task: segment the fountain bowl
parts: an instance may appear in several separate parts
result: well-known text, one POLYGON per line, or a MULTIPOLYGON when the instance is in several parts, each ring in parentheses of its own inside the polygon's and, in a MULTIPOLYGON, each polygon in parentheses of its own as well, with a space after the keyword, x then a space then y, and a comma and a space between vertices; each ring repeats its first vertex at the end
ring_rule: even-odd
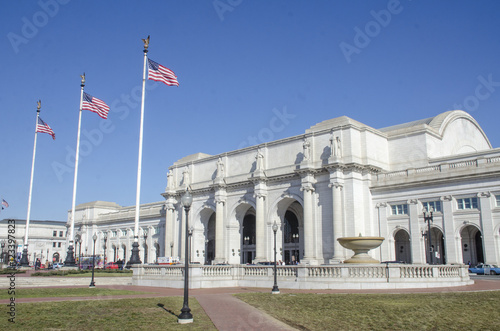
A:
POLYGON ((350 258, 344 261, 344 263, 374 264, 380 263, 380 261, 373 258, 367 252, 375 248, 379 247, 385 239, 384 237, 372 237, 368 236, 364 237, 360 236, 358 237, 347 237, 337 238, 338 241, 343 247, 354 251, 355 254, 350 258))

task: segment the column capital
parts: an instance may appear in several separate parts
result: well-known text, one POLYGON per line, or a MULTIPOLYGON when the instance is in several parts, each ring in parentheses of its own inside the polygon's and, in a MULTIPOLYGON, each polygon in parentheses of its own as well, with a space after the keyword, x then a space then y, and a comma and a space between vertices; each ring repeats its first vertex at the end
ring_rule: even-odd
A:
POLYGON ((418 204, 419 200, 417 199, 411 199, 407 200, 407 203, 410 204, 414 205, 418 204))
POLYGON ((383 208, 387 207, 387 203, 383 202, 379 203, 377 203, 375 207, 378 208, 383 208))
POLYGON ((300 189, 300 191, 310 192, 314 192, 315 190, 314 185, 313 187, 313 183, 306 182, 308 183, 303 183, 300 189))
POLYGON ((343 183, 337 182, 331 182, 328 186, 329 188, 342 189, 343 189, 343 183))

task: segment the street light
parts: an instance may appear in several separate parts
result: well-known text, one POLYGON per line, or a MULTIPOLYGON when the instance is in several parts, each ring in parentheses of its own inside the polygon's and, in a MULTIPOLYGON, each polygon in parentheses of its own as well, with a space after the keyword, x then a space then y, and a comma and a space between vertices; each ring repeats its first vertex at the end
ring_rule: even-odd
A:
POLYGON ((424 221, 428 223, 428 230, 427 234, 428 246, 430 258, 430 265, 434 264, 433 254, 432 247, 431 225, 433 221, 433 209, 434 208, 430 207, 428 212, 426 208, 423 209, 424 221))
POLYGON ((2 264, 6 263, 5 262, 5 258, 4 249, 6 245, 6 240, 2 240, 1 242, 2 254, 1 258, 2 260, 2 264))
POLYGON ((148 254, 148 247, 147 243, 148 231, 146 228, 143 233, 144 237, 144 264, 148 263, 147 262, 148 254))
POLYGON ((189 249, 190 253, 189 260, 190 260, 189 263, 191 263, 192 257, 191 259, 192 245, 192 237, 194 230, 193 226, 190 226, 188 231, 189 239, 189 245, 190 245, 189 249))
POLYGON ((298 263, 299 255, 299 234, 297 233, 292 235, 294 244, 295 243, 297 243, 297 247, 295 251, 295 262, 298 263))
POLYGON ((82 242, 80 234, 77 234, 75 237, 76 244, 79 244, 79 253, 78 257, 79 255, 78 262, 78 268, 81 269, 81 246, 82 242))
POLYGON ((178 323, 182 324, 193 323, 193 315, 191 314, 191 310, 188 305, 188 287, 189 269, 188 260, 189 254, 188 231, 188 220, 189 212, 192 202, 193 198, 187 188, 185 194, 181 197, 181 202, 184 208, 186 217, 185 218, 185 260, 184 283, 184 297, 183 308, 181 309, 181 313, 178 318, 178 323))
POLYGON ((276 221, 275 221, 272 227, 272 229, 274 233, 274 284, 272 290, 272 294, 279 294, 280 292, 277 283, 277 273, 276 256, 277 252, 276 251, 276 235, 278 228, 276 221))
POLYGON ((104 256, 103 267, 105 271, 106 268, 106 258, 107 242, 107 232, 104 232, 104 256))
POLYGON ((95 260, 95 245, 97 238, 97 236, 94 232, 93 238, 92 236, 93 242, 93 256, 92 273, 92 278, 91 282, 89 286, 89 288, 95 288, 94 276, 95 260))

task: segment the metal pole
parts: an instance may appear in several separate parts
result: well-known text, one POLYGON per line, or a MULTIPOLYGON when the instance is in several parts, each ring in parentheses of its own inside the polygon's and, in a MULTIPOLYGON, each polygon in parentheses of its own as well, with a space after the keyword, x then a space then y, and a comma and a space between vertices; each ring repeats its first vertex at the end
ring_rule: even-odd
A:
POLYGON ((189 211, 190 207, 184 206, 186 216, 185 227, 185 264, 184 287, 184 296, 183 307, 181 310, 181 314, 179 315, 178 322, 182 324, 183 323, 193 323, 193 316, 190 311, 191 311, 188 305, 188 289, 189 285, 188 281, 189 277, 189 266, 188 262, 189 256, 188 228, 188 219, 189 211))
POLYGON ((279 294, 280 292, 277 283, 277 273, 276 254, 277 254, 276 249, 276 238, 277 226, 276 221, 273 226, 274 238, 274 284, 272 290, 272 294, 279 294))
POLYGON ((89 286, 90 288, 94 288, 95 287, 94 276, 95 260, 95 248, 96 238, 94 238, 93 249, 93 257, 92 274, 92 278, 91 282, 89 286))
POLYGON ((140 128, 139 141, 138 164, 137 174, 136 197, 135 215, 134 234, 134 240, 131 257, 128 263, 129 265, 142 263, 140 259, 139 252, 139 229, 140 207, 140 191, 141 181, 143 136, 144 113, 145 93, 146 69, 147 56, 149 41, 149 35, 147 41, 148 42, 144 41, 144 51, 143 77, 142 88, 141 109, 140 128))
POLYGON ((432 246, 431 224, 431 223, 433 220, 433 213, 432 208, 428 213, 427 210, 424 210, 424 222, 425 220, 428 224, 428 236, 427 234, 429 252, 430 256, 430 264, 432 265, 434 264, 434 260, 432 246))
POLYGON ((24 266, 29 266, 28 253, 28 239, 30 219, 30 215, 32 195, 33 180, 34 174, 35 157, 36 153, 37 135, 37 129, 38 121, 41 105, 41 100, 39 100, 37 106, 37 112, 35 128, 34 146, 33 151, 32 163, 30 183, 28 203, 26 223, 25 230, 24 242, 24 246, 20 263, 24 266))
POLYGON ((75 157, 75 167, 73 188, 72 203, 72 211, 70 216, 71 218, 69 236, 69 244, 66 258, 65 263, 66 266, 75 266, 74 251, 73 253, 74 232, 75 212, 76 206, 76 198, 77 182, 79 159, 80 138, 81 130, 81 123, 83 103, 83 95, 85 83, 85 72, 81 77, 81 94, 80 103, 79 116, 77 136, 77 143, 75 157))

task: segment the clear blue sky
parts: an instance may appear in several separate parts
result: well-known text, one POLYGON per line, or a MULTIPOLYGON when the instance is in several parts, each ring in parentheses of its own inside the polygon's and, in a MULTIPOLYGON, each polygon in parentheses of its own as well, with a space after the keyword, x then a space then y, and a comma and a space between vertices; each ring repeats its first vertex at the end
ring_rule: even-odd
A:
POLYGON ((198 152, 218 154, 244 146, 301 134, 317 122, 344 115, 376 128, 432 117, 444 111, 460 108, 471 113, 483 128, 494 147, 500 147, 500 64, 500 1, 284 1, 219 0, 214 1, 112 1, 42 0, 40 1, 6 1, 0 14, 1 47, 0 134, 2 145, 0 196, 11 204, 0 214, 0 218, 26 218, 37 100, 42 99, 41 117, 57 133, 55 142, 48 134, 38 134, 31 219, 66 220, 72 202, 74 150, 76 146, 81 74, 86 73, 86 92, 105 101, 112 107, 105 130, 100 129, 104 120, 89 111, 83 113, 82 128, 88 132, 100 131, 102 135, 82 136, 82 153, 78 179, 77 204, 97 200, 112 201, 124 206, 135 205, 143 50, 142 38, 151 35, 149 58, 175 71, 181 87, 169 87, 161 83, 149 82, 146 102, 141 203, 162 201, 168 167, 184 156, 198 152), (284 125, 271 131, 270 121, 285 110, 290 116, 284 125))

